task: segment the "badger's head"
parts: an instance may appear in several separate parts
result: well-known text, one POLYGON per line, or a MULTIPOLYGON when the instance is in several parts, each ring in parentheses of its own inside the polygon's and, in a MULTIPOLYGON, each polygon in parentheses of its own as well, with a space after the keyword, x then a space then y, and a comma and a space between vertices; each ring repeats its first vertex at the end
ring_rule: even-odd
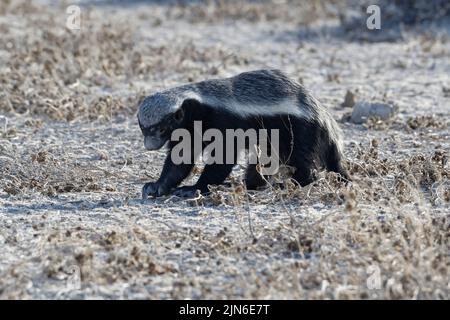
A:
POLYGON ((170 140, 172 132, 181 126, 184 118, 184 111, 182 107, 182 101, 179 97, 164 93, 156 93, 156 94, 146 97, 139 107, 138 116, 139 125, 144 136, 144 145, 147 150, 156 150, 161 148, 170 140))

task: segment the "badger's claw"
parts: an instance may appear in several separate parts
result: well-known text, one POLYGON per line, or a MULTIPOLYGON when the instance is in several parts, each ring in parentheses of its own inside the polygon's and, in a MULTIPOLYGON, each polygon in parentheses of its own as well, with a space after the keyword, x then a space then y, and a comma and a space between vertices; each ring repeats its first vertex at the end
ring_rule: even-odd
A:
POLYGON ((147 199, 148 196, 153 195, 151 196, 156 195, 157 191, 157 184, 152 182, 149 182, 144 185, 142 189, 142 198, 143 200, 147 199))
POLYGON ((199 189, 197 187, 193 186, 184 186, 178 188, 173 191, 173 194, 179 197, 188 198, 192 198, 197 196, 201 193, 199 189))
POLYGON ((149 196, 157 197, 162 196, 168 193, 169 190, 162 184, 157 182, 150 182, 145 184, 142 190, 142 199, 145 200, 149 196))

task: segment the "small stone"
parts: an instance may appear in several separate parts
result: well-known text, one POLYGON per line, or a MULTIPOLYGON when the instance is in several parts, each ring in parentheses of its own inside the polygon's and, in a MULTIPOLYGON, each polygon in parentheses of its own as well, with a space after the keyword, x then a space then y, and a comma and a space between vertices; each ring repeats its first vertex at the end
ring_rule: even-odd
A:
POLYGON ((355 104, 352 114, 350 118, 350 121, 356 124, 361 124, 367 122, 368 119, 372 117, 376 118, 380 120, 385 121, 393 117, 397 111, 396 107, 388 103, 378 102, 360 101, 355 104))
POLYGON ((344 101, 341 105, 342 108, 353 108, 355 104, 355 97, 354 93, 349 90, 348 90, 345 96, 344 101))

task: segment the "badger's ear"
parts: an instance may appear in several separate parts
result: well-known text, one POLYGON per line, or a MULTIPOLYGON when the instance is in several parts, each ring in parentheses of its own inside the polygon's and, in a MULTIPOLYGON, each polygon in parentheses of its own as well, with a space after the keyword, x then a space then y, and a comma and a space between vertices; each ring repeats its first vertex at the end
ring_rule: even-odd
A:
POLYGON ((196 109, 197 109, 200 103, 197 99, 189 98, 188 98, 183 101, 181 105, 177 111, 177 113, 180 112, 180 114, 176 115, 176 119, 180 119, 179 122, 180 122, 185 118, 186 114, 187 114, 189 118, 191 117, 191 113, 196 109))
POLYGON ((174 117, 175 121, 178 121, 176 122, 181 123, 183 121, 184 117, 184 112, 183 108, 180 108, 175 112, 174 117))

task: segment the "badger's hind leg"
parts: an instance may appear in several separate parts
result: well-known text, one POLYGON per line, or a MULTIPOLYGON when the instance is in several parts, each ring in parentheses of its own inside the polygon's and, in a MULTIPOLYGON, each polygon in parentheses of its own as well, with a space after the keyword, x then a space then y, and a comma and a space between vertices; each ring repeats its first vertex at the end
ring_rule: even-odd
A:
POLYGON ((258 173, 257 165, 255 164, 249 164, 246 170, 245 182, 247 190, 255 190, 266 185, 266 181, 259 171, 258 173))
POLYGON ((324 162, 327 169, 328 170, 340 174, 341 179, 345 182, 351 181, 350 175, 349 174, 347 170, 343 167, 342 162, 342 158, 340 153, 338 150, 337 146, 333 143, 334 144, 330 144, 328 148, 326 153, 324 162))
POLYGON ((296 181, 303 187, 317 180, 317 178, 314 172, 315 167, 314 162, 307 159, 301 159, 297 158, 294 162, 293 160, 290 165, 294 167, 295 171, 292 177, 295 181, 296 181))
POLYGON ((315 147, 314 149, 315 142, 313 136, 308 139, 301 140, 300 137, 295 138, 293 152, 289 152, 289 156, 287 160, 288 165, 295 168, 295 172, 293 173, 292 178, 299 183, 302 187, 307 185, 317 180, 317 176, 315 174, 315 169, 317 169, 317 166, 314 160, 316 156, 315 155, 315 147))

